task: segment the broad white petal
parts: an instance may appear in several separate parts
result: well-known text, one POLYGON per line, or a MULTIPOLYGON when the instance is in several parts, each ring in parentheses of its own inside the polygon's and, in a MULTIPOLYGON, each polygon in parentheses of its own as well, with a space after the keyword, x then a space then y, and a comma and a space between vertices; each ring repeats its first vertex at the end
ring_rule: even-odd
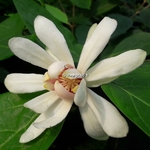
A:
POLYGON ((34 125, 35 127, 40 128, 47 128, 52 127, 56 125, 62 121, 63 120, 64 120, 70 110, 70 109, 72 105, 73 101, 65 100, 60 101, 62 102, 57 102, 45 112, 45 114, 47 117, 48 118, 43 121, 39 122, 35 122, 34 125))
POLYGON ((49 65, 53 63, 54 62, 56 61, 43 49, 39 46, 33 42, 27 39, 19 37, 15 37, 15 38, 10 39, 8 45, 9 43, 9 46, 11 50, 15 55, 21 59, 30 63, 37 66, 41 67, 45 69, 48 69, 49 65))
MULTIPOLYGON (((26 143, 34 139, 39 136, 42 132, 45 132, 43 131, 47 128, 40 128, 42 129, 37 128, 34 126, 32 125, 34 124, 31 124, 28 129, 24 132, 20 138, 20 141, 18 142, 22 143, 26 143)), ((34 121, 37 122, 47 119, 45 118, 47 117, 43 114, 42 114, 34 121)))
POLYGON ((81 73, 85 73, 85 72, 89 67, 91 64, 102 51, 107 44, 112 34, 116 28, 117 24, 116 20, 112 19, 108 17, 106 17, 98 24, 93 33, 84 45, 80 58, 79 63, 77 68, 81 73))
POLYGON ((64 61, 72 65, 74 65, 72 57, 69 50, 65 39, 61 32, 57 29, 53 22, 52 22, 46 18, 42 16, 38 16, 35 18, 34 25, 34 26, 36 34, 38 37, 48 48, 60 61, 64 61))
POLYGON ((128 127, 127 123, 124 118, 123 118, 119 112, 113 105, 103 98, 99 96, 93 92, 89 89, 88 90, 88 97, 87 102, 90 107, 96 116, 103 129, 106 133, 108 135, 112 137, 125 137, 127 135, 128 131, 128 127))
POLYGON ((26 74, 16 73, 12 73, 14 74, 10 74, 6 76, 4 83, 6 87, 10 92, 15 93, 30 93, 44 90, 43 81, 44 76, 39 74, 26 74))
POLYGON ((58 95, 53 91, 49 91, 51 92, 48 92, 37 97, 31 100, 24 104, 24 106, 38 113, 42 113, 44 112, 59 99, 58 95))
POLYGON ((83 120, 85 130, 88 135, 93 138, 99 140, 106 140, 108 139, 108 135, 105 133, 97 119, 97 118, 87 103, 82 107, 79 107, 80 112, 82 120, 83 120))
POLYGON ((68 100, 73 101, 74 97, 74 94, 70 92, 63 87, 61 83, 59 83, 58 79, 55 83, 54 87, 55 89, 55 91, 60 98, 68 100))
POLYGON ((146 56, 146 52, 140 49, 136 49, 138 50, 131 50, 123 53, 117 56, 105 59, 101 61, 87 71, 87 74, 90 75, 86 77, 86 79, 88 86, 94 86, 95 84, 99 85, 111 82, 112 81, 121 75, 128 73, 132 71, 141 65, 144 61, 146 56))
POLYGON ((75 94, 74 99, 75 104, 80 107, 84 106, 87 100, 87 94, 86 87, 86 83, 84 79, 83 78, 75 94))

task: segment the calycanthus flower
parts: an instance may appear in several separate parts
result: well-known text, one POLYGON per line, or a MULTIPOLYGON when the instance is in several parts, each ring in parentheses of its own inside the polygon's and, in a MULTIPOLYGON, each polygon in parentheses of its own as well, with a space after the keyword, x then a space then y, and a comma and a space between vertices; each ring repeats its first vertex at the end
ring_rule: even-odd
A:
POLYGON ((58 30, 52 22, 43 16, 37 16, 34 22, 34 26, 36 34, 41 41, 45 44, 47 50, 46 51, 42 48, 28 39, 17 37, 10 39, 9 46, 13 53, 20 58, 32 64, 43 68, 47 70, 45 74, 24 74, 14 73, 7 76, 5 80, 5 85, 10 92, 17 93, 29 93, 44 90, 46 89, 48 92, 35 98, 24 104, 24 106, 40 114, 40 116, 34 121, 20 138, 20 143, 25 143, 34 139, 42 133, 47 128, 53 127, 59 123, 65 118, 74 102, 78 106, 83 122, 86 133, 94 139, 102 140, 106 140, 109 136, 114 137, 124 137, 128 132, 128 126, 125 120, 114 106, 106 100, 95 93, 87 87, 97 87, 103 84, 109 83, 117 78, 121 75, 128 73, 140 66, 143 62, 146 56, 146 52, 140 49, 130 50, 117 56, 105 59, 99 62, 94 66, 88 69, 91 64, 102 51, 107 44, 112 34, 116 28, 117 24, 116 20, 106 17, 98 24, 94 24, 90 29, 85 43, 83 47, 77 68, 75 68, 73 60, 63 35, 58 30))

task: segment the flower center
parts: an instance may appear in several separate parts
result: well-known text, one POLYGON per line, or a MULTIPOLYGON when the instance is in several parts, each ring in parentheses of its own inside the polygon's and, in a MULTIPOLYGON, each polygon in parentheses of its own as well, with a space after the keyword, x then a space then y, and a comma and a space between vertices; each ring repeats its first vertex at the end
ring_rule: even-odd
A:
POLYGON ((45 73, 44 78, 44 85, 45 89, 50 90, 57 90, 54 87, 56 81, 57 81, 69 92, 73 94, 75 94, 81 81, 83 77, 81 75, 74 67, 70 65, 65 63, 66 62, 63 62, 59 61, 54 63, 49 67, 48 72, 45 73))

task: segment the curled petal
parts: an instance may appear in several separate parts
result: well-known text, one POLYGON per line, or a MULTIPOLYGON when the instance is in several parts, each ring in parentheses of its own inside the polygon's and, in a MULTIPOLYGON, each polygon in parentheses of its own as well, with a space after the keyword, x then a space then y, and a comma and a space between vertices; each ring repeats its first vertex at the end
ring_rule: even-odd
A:
POLYGON ((62 121, 67 115, 72 105, 73 101, 61 100, 59 103, 59 101, 57 102, 45 112, 45 114, 47 118, 48 119, 46 119, 43 121, 38 122, 34 122, 34 126, 41 129, 42 128, 47 128, 52 127, 56 125, 62 121))
POLYGON ((60 61, 64 61, 72 65, 74 65, 72 57, 69 50, 65 39, 61 32, 57 29, 53 22, 52 22, 46 18, 42 16, 37 16, 34 22, 34 25, 36 34, 38 37, 48 48, 60 61))
MULTIPOLYGON (((43 131, 47 128, 40 128, 42 129, 36 128, 35 125, 34 127, 32 123, 29 127, 22 135, 19 142, 22 143, 26 143, 34 139, 39 136, 42 132, 45 132, 43 131)), ((47 117, 43 114, 42 114, 34 121, 37 122, 47 119, 45 118, 47 117)))
POLYGON ((72 102, 74 98, 74 94, 65 89, 62 85, 62 84, 59 83, 59 81, 56 81, 55 84, 54 89, 55 87, 55 91, 59 97, 66 100, 71 100, 72 102))
POLYGON ((108 83, 112 81, 121 75, 128 73, 132 71, 141 65, 144 61, 146 56, 146 52, 140 49, 136 49, 138 50, 131 50, 123 53, 117 56, 105 59, 101 61, 87 71, 87 74, 89 74, 86 79, 88 86, 92 86, 92 87, 103 84, 108 83))
POLYGON ((108 17, 105 17, 96 27, 94 30, 92 35, 90 35, 88 39, 84 45, 80 58, 79 63, 77 68, 81 73, 85 73, 85 72, 89 67, 91 64, 102 51, 107 44, 112 34, 116 28, 117 24, 116 20, 112 19, 108 17))
POLYGON ((75 94, 74 99, 75 104, 80 107, 84 106, 87 100, 87 94, 86 87, 86 83, 84 79, 81 80, 83 81, 81 81, 79 86, 75 94))
POLYGON ((37 74, 24 74, 12 73, 14 74, 9 74, 5 79, 4 83, 6 87, 10 92, 15 93, 30 93, 44 90, 43 81, 43 75, 37 74))
POLYGON ((88 97, 87 102, 91 109, 94 113, 106 134, 112 137, 125 137, 127 135, 128 131, 128 127, 127 123, 124 118, 123 118, 119 112, 113 105, 103 98, 99 96, 93 92, 89 89, 88 90, 88 97))
POLYGON ((51 92, 48 92, 37 97, 31 100, 24 104, 24 106, 38 113, 42 113, 44 112, 59 99, 59 98, 55 92, 53 91, 49 91, 51 92))
POLYGON ((54 62, 56 61, 46 52, 46 51, 36 44, 29 40, 24 38, 19 37, 15 37, 15 38, 10 39, 8 45, 9 43, 9 46, 11 50, 15 55, 21 59, 30 63, 37 66, 44 68, 44 69, 48 69, 49 65, 53 63, 54 62))
POLYGON ((88 135, 93 138, 99 140, 106 140, 108 139, 108 135, 105 133, 97 119, 95 115, 89 106, 87 102, 83 107, 79 107, 80 112, 84 125, 85 130, 88 135))

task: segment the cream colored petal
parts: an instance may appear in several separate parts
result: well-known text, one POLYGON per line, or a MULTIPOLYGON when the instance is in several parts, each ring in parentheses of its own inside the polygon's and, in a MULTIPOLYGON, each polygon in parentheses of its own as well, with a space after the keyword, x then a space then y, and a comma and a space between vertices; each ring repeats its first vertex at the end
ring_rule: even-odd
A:
POLYGON ((39 74, 26 74, 12 73, 14 74, 9 74, 5 79, 4 83, 6 87, 10 92, 15 93, 30 93, 44 90, 43 81, 44 76, 39 74))
POLYGON ((125 137, 127 135, 128 131, 128 127, 127 123, 124 118, 123 118, 119 112, 113 105, 103 98, 99 96, 93 92, 89 89, 88 90, 88 97, 87 102, 90 107, 94 113, 97 118, 103 129, 106 133, 108 136, 115 137, 125 137))
POLYGON ((107 44, 112 34, 116 28, 117 24, 116 20, 112 19, 108 17, 106 17, 98 24, 93 33, 84 45, 79 61, 78 67, 77 68, 81 73, 85 73, 85 72, 89 67, 91 64, 102 51, 107 44))
POLYGON ((46 18, 42 16, 38 16, 35 18, 34 25, 34 26, 36 34, 38 37, 48 48, 60 61, 64 61, 72 65, 74 65, 72 57, 69 50, 65 39, 61 32, 57 29, 53 22, 52 22, 46 18))
POLYGON ((76 92, 74 97, 74 101, 77 106, 82 107, 84 106, 87 100, 87 94, 86 87, 86 83, 84 79, 83 78, 76 92))
POLYGON ((65 89, 59 82, 60 81, 56 81, 54 86, 55 90, 55 91, 60 98, 68 100, 73 101, 74 97, 74 94, 65 89))
POLYGON ((85 130, 88 135, 93 138, 99 140, 106 140, 108 139, 108 135, 105 133, 97 119, 97 118, 87 103, 82 107, 79 107, 80 112, 82 120, 83 120, 85 130))
POLYGON ((138 50, 131 50, 123 53, 117 56, 105 59, 101 61, 87 71, 87 74, 90 75, 86 77, 86 79, 88 86, 97 84, 98 85, 99 85, 111 82, 112 81, 121 75, 128 73, 132 71, 141 65, 144 61, 146 56, 146 52, 140 49, 136 49, 138 50))
POLYGON ((30 63, 37 66, 41 67, 45 69, 48 69, 49 65, 53 63, 54 62, 56 61, 46 52, 46 51, 36 44, 29 40, 24 38, 18 37, 16 37, 9 40, 9 46, 11 50, 15 55, 21 59, 30 63))
POLYGON ((47 118, 48 119, 43 120, 45 121, 35 122, 34 125, 35 127, 40 128, 47 128, 52 127, 56 125, 65 119, 65 118, 70 110, 70 109, 72 105, 73 101, 65 100, 60 101, 62 102, 57 102, 48 109, 45 113, 45 114, 47 118))
POLYGON ((31 100, 24 104, 24 106, 38 113, 42 113, 44 112, 59 99, 58 95, 53 91, 49 91, 51 92, 48 92, 37 97, 31 100))
MULTIPOLYGON (((37 137, 43 132, 45 132, 43 131, 47 128, 40 128, 42 129, 36 128, 35 125, 34 127, 32 123, 25 132, 24 132, 20 138, 20 141, 18 142, 22 143, 26 143, 31 141, 37 137)), ((43 114, 42 114, 34 121, 37 122, 42 121, 46 119, 46 116, 43 114)))

